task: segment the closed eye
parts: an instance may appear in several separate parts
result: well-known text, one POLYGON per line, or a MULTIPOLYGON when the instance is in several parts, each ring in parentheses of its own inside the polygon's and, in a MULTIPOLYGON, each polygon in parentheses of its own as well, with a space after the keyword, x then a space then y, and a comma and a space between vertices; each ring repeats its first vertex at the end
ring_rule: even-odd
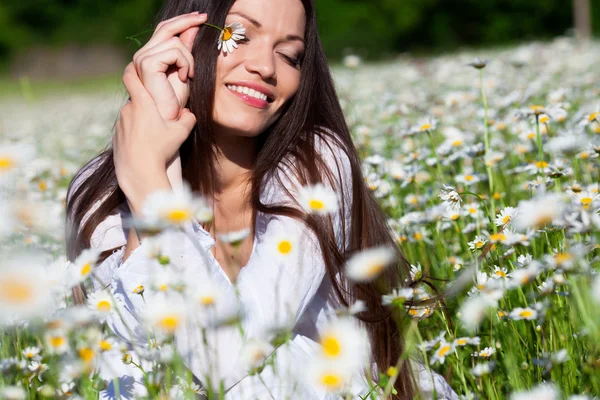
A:
MULTIPOLYGON (((283 53, 279 53, 286 61, 289 64, 295 68, 297 68, 301 66, 302 62, 301 58, 295 58, 287 55, 283 53)), ((251 40, 246 37, 243 38, 237 41, 237 43, 242 44, 246 44, 250 42, 250 41, 251 40)))

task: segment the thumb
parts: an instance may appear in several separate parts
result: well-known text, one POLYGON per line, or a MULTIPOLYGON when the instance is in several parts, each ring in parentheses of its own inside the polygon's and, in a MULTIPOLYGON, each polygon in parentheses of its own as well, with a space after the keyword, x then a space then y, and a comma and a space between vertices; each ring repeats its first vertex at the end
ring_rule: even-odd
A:
POLYGON ((197 25, 196 27, 192 27, 181 33, 179 37, 182 42, 187 49, 191 52, 196 36, 199 31, 199 27, 197 25))
POLYGON ((181 111, 179 118, 177 121, 177 125, 181 126, 189 134, 196 124, 196 118, 194 114, 187 108, 183 108, 181 111))

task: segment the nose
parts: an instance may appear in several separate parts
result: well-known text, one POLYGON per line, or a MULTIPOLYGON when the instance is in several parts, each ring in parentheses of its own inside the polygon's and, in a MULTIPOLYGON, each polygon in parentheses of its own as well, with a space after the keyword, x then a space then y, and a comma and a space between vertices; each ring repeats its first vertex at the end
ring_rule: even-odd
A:
POLYGON ((264 43, 259 46, 255 46, 251 51, 245 63, 246 70, 251 73, 256 73, 260 75, 263 80, 276 80, 276 68, 274 55, 272 49, 264 43))

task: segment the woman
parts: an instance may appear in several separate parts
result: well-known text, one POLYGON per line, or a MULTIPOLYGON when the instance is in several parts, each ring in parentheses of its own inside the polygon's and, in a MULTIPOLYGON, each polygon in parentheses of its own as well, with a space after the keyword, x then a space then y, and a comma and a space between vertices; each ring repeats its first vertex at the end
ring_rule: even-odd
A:
MULTIPOLYGON (((394 244, 383 214, 364 183, 357 154, 339 104, 317 32, 313 0, 170 0, 165 4, 155 33, 124 71, 123 79, 131 100, 123 107, 113 140, 113 146, 82 168, 70 187, 67 206, 69 258, 73 259, 86 247, 101 249, 106 260, 96 267, 96 276, 124 298, 120 319, 114 318, 107 322, 117 334, 143 344, 146 332, 138 331, 140 309, 147 306, 131 289, 133 282, 148 281, 148 270, 142 249, 148 241, 134 229, 126 229, 122 222, 127 215, 140 216, 144 202, 152 193, 180 188, 182 179, 214 204, 212 223, 201 226, 195 221, 187 226, 187 235, 175 240, 181 244, 177 254, 188 266, 203 263, 205 268, 189 282, 209 280, 228 301, 235 297, 245 310, 243 338, 237 330, 222 332, 210 343, 218 348, 219 373, 198 353, 189 336, 177 335, 177 346, 197 379, 221 379, 230 398, 254 398, 259 383, 269 388, 269 371, 265 369, 262 377, 252 376, 238 363, 243 340, 258 334, 273 326, 288 325, 294 327, 292 341, 279 350, 278 358, 292 364, 315 350, 323 324, 335 317, 334 309, 362 299, 367 309, 355 315, 368 330, 373 369, 371 378, 377 380, 379 373, 396 364, 404 348, 397 325, 399 317, 381 305, 381 296, 408 277, 404 260, 386 271, 373 283, 350 284, 344 274, 345 259, 361 249, 394 244), (298 187, 322 183, 336 191, 342 200, 339 211, 328 217, 304 212, 296 200, 298 187), (292 230, 303 240, 296 262, 279 264, 264 250, 269 236, 292 230), (237 42, 233 53, 216 49, 220 31, 204 25, 208 20, 219 27, 238 22, 246 27, 245 38, 237 42), (252 233, 235 246, 214 238, 217 234, 246 228, 252 233)), ((418 391, 431 391, 433 381, 441 399, 455 396, 439 376, 431 376, 422 371, 414 379, 407 363, 403 363, 396 380, 397 399, 413 398, 418 391)), ((303 389, 294 398, 325 398, 325 394, 303 389)), ((82 290, 75 297, 83 301, 82 290)))

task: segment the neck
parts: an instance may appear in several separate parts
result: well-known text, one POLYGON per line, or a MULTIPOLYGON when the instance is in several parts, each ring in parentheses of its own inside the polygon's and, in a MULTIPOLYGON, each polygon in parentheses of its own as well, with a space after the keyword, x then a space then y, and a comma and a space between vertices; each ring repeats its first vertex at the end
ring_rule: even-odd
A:
POLYGON ((215 168, 216 172, 215 191, 215 195, 218 196, 224 193, 228 193, 245 188, 251 175, 257 151, 255 137, 247 137, 228 135, 223 135, 217 132, 216 137, 216 149, 215 168))

